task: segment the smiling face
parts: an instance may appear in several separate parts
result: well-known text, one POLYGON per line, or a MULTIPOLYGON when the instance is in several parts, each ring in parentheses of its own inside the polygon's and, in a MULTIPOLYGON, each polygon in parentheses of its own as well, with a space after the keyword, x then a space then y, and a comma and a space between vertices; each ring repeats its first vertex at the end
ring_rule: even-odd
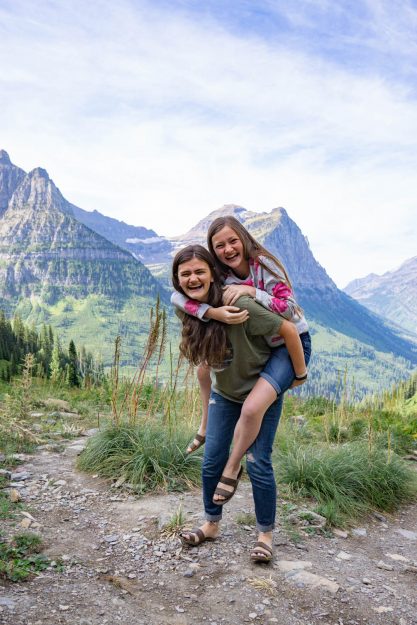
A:
POLYGON ((181 288, 187 297, 202 302, 207 302, 210 289, 213 280, 213 276, 210 267, 205 261, 195 257, 178 265, 178 281, 181 288))
POLYGON ((240 277, 246 277, 249 272, 249 262, 245 257, 243 244, 235 231, 230 226, 226 225, 220 230, 212 236, 211 241, 214 252, 221 263, 229 267, 234 273, 240 277))

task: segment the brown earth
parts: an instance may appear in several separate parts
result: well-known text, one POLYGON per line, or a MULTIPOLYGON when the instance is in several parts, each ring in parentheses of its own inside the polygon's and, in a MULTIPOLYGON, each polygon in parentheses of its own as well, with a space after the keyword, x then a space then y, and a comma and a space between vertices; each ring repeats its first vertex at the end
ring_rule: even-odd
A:
MULTIPOLYGON (((10 625, 103 625, 117 623, 133 625, 239 625, 243 623, 299 625, 377 625, 382 624, 411 625, 417 622, 416 606, 417 556, 417 505, 409 506, 391 516, 373 515, 344 538, 289 523, 282 500, 275 538, 274 562, 267 564, 253 564, 248 556, 257 536, 253 527, 236 522, 243 514, 253 512, 249 482, 242 482, 234 499, 225 507, 221 537, 215 542, 191 548, 182 547, 179 538, 160 531, 181 503, 191 528, 201 519, 201 492, 137 497, 113 487, 98 477, 82 474, 74 469, 75 460, 86 439, 81 439, 68 444, 62 454, 46 449, 27 457, 15 472, 28 472, 27 479, 15 482, 33 519, 22 516, 23 523, 43 536, 46 547, 44 552, 53 562, 50 568, 28 582, 16 584, 0 582, 0 623, 10 625)), ((17 530, 9 523, 5 523, 5 535, 17 530)), ((297 511, 289 516, 297 522, 297 511)))

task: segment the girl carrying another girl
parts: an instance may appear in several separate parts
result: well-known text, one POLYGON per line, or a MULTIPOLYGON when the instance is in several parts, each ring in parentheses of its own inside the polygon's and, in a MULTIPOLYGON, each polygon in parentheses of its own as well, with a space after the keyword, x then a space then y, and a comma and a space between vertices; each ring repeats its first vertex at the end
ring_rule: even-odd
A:
MULTIPOLYGON (((291 283, 281 262, 253 238, 237 219, 232 216, 216 218, 210 226, 207 237, 209 249, 216 263, 216 268, 223 277, 223 306, 202 302, 199 296, 203 287, 197 275, 192 276, 186 295, 176 290, 171 297, 172 303, 182 311, 203 321, 215 320, 232 325, 247 322, 248 312, 232 305, 243 295, 249 296, 268 310, 293 323, 281 323, 279 332, 265 338, 272 348, 271 355, 257 381, 245 400, 234 432, 233 447, 213 498, 214 503, 221 506, 232 497, 236 489, 242 458, 258 435, 265 412, 277 398, 289 388, 303 383, 307 378, 306 366, 310 356, 311 343, 307 323, 293 296, 291 283)), ((207 416, 211 387, 210 368, 200 359, 197 373, 200 386, 203 407, 202 420, 197 434, 186 452, 191 453, 204 444, 207 425, 207 416)))

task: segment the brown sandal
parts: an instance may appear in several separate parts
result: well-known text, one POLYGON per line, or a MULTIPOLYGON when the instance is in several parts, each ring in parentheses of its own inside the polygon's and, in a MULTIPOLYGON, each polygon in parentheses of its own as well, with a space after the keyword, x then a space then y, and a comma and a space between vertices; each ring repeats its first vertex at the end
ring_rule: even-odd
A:
POLYGON ((203 445, 204 445, 206 438, 206 436, 201 435, 197 433, 194 438, 192 442, 187 448, 186 453, 189 454, 193 453, 195 451, 203 445), (197 443, 193 442, 195 441, 199 441, 197 443))
POLYGON ((222 506, 232 498, 235 493, 237 489, 238 484, 243 472, 243 468, 241 465, 238 475, 236 479, 226 477, 222 475, 219 481, 219 484, 223 484, 234 487, 233 488, 232 492, 217 486, 214 493, 225 498, 221 500, 215 500, 213 497, 213 503, 217 505, 222 506))
POLYGON ((198 546, 206 541, 213 541, 217 539, 217 537, 206 536, 203 531, 199 528, 194 528, 194 529, 187 531, 182 532, 180 536, 181 541, 183 545, 192 546, 198 546), (190 538, 185 538, 187 534, 190 538))
POLYGON ((255 562, 268 562, 272 560, 273 555, 273 551, 271 547, 264 542, 258 541, 255 545, 251 553, 251 560, 255 562))

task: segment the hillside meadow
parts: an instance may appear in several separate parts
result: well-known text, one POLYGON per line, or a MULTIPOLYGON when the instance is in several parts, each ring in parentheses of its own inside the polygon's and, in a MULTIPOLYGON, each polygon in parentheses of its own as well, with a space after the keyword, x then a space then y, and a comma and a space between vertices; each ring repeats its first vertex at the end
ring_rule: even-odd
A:
MULTIPOLYGON (((77 384, 67 376, 53 381, 48 375, 34 375, 35 355, 27 354, 19 373, 9 381, 0 381, 0 448, 3 467, 13 461, 13 452, 35 450, 38 446, 53 445, 58 451, 65 440, 75 437, 92 428, 96 428, 78 462, 79 470, 100 475, 140 496, 150 492, 184 490, 200 484, 201 451, 187 456, 185 450, 198 425, 201 407, 195 372, 176 359, 166 344, 166 327, 162 310, 156 309, 140 364, 128 377, 121 367, 123 342, 117 340, 113 368, 98 379, 83 378, 80 369, 77 384), (168 357, 168 378, 160 377, 161 364, 168 357)), ((274 452, 276 475, 282 489, 290 499, 306 499, 313 511, 323 516, 328 525, 345 526, 372 510, 391 511, 416 496, 416 475, 411 458, 416 458, 417 430, 417 374, 386 392, 356 402, 351 400, 345 378, 340 381, 341 388, 338 400, 321 396, 303 398, 292 392, 287 394, 274 452)))

